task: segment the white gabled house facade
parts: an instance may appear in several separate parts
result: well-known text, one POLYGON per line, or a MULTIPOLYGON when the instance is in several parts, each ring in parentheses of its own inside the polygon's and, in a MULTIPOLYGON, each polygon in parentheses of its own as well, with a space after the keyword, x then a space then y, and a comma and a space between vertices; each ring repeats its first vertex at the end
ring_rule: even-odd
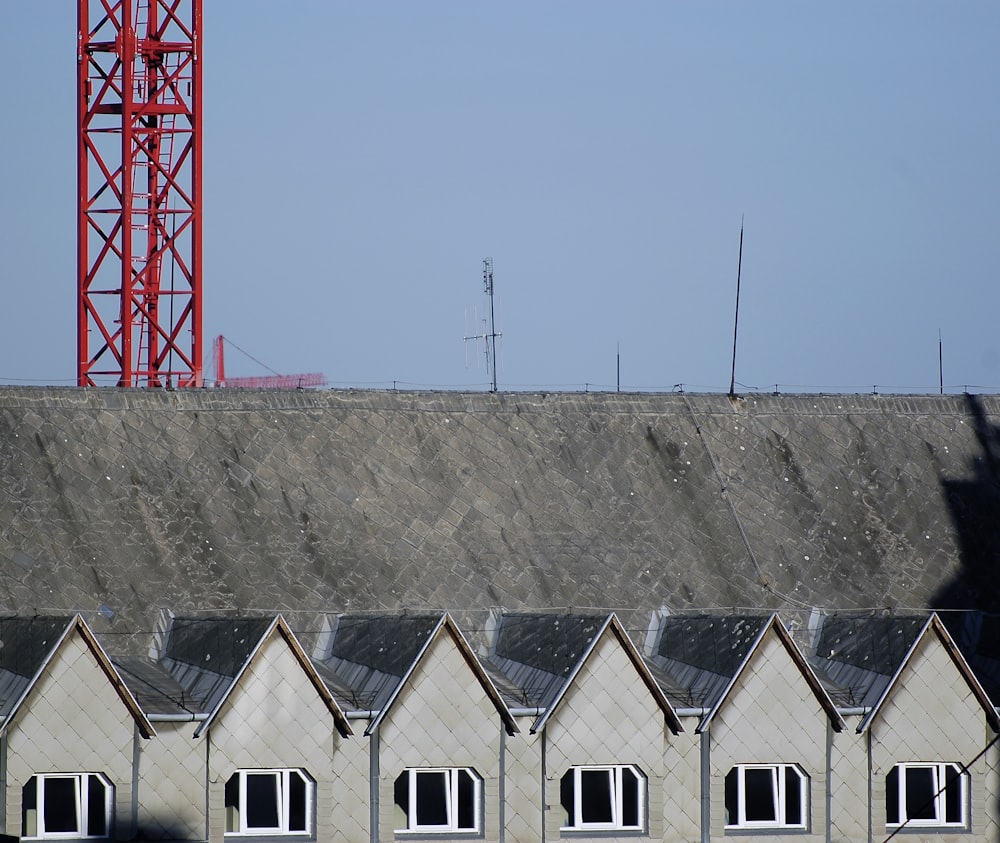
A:
POLYGON ((3 826, 5 834, 24 839, 57 839, 95 837, 128 840, 136 834, 134 762, 143 744, 155 734, 153 728, 83 619, 77 614, 56 637, 0 726, 0 766, 3 795, 3 826))
POLYGON ((245 838, 283 836, 335 840, 340 816, 355 806, 338 802, 333 760, 351 730, 344 715, 282 617, 277 616, 213 712, 195 730, 194 739, 203 737, 207 761, 207 839, 212 843, 245 838))
POLYGON ((373 841, 390 841, 432 835, 461 839, 499 841, 503 840, 502 746, 517 730, 514 719, 452 618, 444 615, 387 702, 366 728, 372 760, 373 810, 373 841))
POLYGON ((697 794, 690 777, 675 777, 666 764, 671 757, 679 758, 692 753, 697 757, 697 744, 686 735, 669 701, 650 673, 617 616, 611 614, 594 637, 556 697, 530 730, 542 737, 541 775, 545 826, 523 841, 534 839, 633 839, 638 835, 667 840, 683 840, 688 832, 696 829, 697 813, 678 813, 676 805, 697 805, 697 794), (680 792, 692 786, 689 794, 680 792))
MULTIPOLYGON (((860 721, 856 729, 858 750, 867 750, 870 834, 875 840, 899 833, 913 843, 958 843, 969 839, 998 840, 998 783, 996 743, 1000 726, 997 712, 937 614, 932 614, 874 707, 860 721)), ((834 803, 838 813, 864 813, 841 799, 834 803)))
POLYGON ((704 738, 708 765, 701 770, 707 799, 702 840, 736 835, 764 835, 770 840, 793 839, 802 843, 827 841, 827 806, 830 786, 827 749, 835 734, 846 727, 836 708, 777 616, 771 616, 718 700, 696 729, 704 738))
MULTIPOLYGON (((119 672, 82 618, 0 620, 0 717, 0 775, 3 832, 25 840, 147 839, 233 843, 283 840, 364 843, 437 839, 523 843, 584 840, 680 843, 743 839, 829 843, 872 843, 892 838, 922 843, 1000 842, 1000 716, 938 616, 909 620, 909 637, 880 668, 864 705, 837 707, 826 689, 833 680, 819 665, 822 683, 776 614, 720 626, 739 649, 732 659, 701 663, 703 671, 726 665, 704 706, 679 707, 675 697, 685 686, 639 651, 616 615, 594 617, 567 639, 560 659, 517 663, 498 675, 500 661, 477 658, 453 618, 428 615, 419 640, 398 661, 400 672, 378 674, 387 684, 378 710, 345 709, 336 676, 317 669, 282 616, 239 624, 251 630, 208 711, 147 715, 119 672), (551 668, 542 705, 511 705, 517 671, 538 682, 545 665, 551 668)), ((538 623, 517 644, 524 657, 544 645, 549 627, 538 623)), ((693 643, 694 662, 705 657, 704 636, 693 643)))

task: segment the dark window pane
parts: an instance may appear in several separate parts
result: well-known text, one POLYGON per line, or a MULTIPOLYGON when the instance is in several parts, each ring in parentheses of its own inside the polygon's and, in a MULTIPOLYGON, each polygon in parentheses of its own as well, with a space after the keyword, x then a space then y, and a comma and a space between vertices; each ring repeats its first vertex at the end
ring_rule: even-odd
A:
POLYGON ((613 817, 611 771, 582 770, 580 774, 581 785, 580 789, 581 811, 581 818, 583 823, 612 823, 613 817))
POLYGON ((739 823, 738 804, 738 776, 739 772, 736 767, 730 770, 725 779, 725 799, 726 821, 726 825, 735 825, 739 823))
POLYGON ((416 821, 419 826, 444 826, 448 824, 447 787, 447 772, 416 772, 416 821))
POLYGON ((886 820, 887 824, 899 824, 899 771, 897 767, 893 767, 887 775, 886 780, 886 820))
POLYGON ((788 825, 802 825, 802 779, 796 770, 791 767, 785 767, 785 812, 784 823, 788 825))
POLYGON ((946 782, 945 787, 945 821, 949 823, 960 823, 962 819, 962 801, 961 786, 962 778, 957 768, 952 765, 947 765, 945 769, 946 782))
POLYGON ((475 781, 469 772, 465 770, 459 770, 457 774, 458 780, 458 828, 464 830, 474 829, 476 825, 475 818, 476 807, 475 802, 475 781))
POLYGON ((87 834, 91 836, 102 837, 107 835, 106 798, 106 787, 97 775, 87 775, 87 794, 88 813, 87 822, 87 834))
POLYGON ((225 786, 225 806, 230 807, 239 808, 240 803, 239 800, 239 774, 234 774, 227 782, 225 786))
POLYGON ((561 804, 566 814, 565 826, 573 826, 575 823, 575 799, 574 770, 570 769, 562 778, 560 784, 560 798, 561 804))
POLYGON ((79 833, 77 821, 77 794, 78 786, 76 778, 66 777, 44 778, 43 808, 44 816, 44 824, 46 833, 79 833))
POLYGON ((289 808, 288 831, 306 831, 307 827, 306 817, 307 813, 307 784, 301 774, 291 770, 288 776, 289 782, 289 808))
POLYGON ((625 768, 622 771, 622 813, 621 822, 624 827, 635 828, 640 827, 639 808, 639 802, 640 796, 639 792, 640 782, 635 773, 631 769, 625 768))
POLYGON ((279 824, 279 811, 278 774, 274 773, 246 773, 246 828, 261 829, 276 828, 279 824))
POLYGON ((37 806, 37 777, 32 776, 22 790, 22 829, 21 836, 33 836, 36 832, 35 828, 29 828, 27 813, 30 810, 35 810, 37 806))
POLYGON ((394 802, 400 808, 407 818, 407 827, 409 827, 409 771, 404 771, 396 780, 394 786, 394 802))
POLYGON ((906 815, 909 820, 936 820, 935 801, 935 793, 933 768, 928 767, 912 767, 905 770, 905 795, 906 815))
POLYGON ((774 791, 773 771, 769 769, 745 769, 744 773, 745 801, 745 813, 747 822, 776 822, 776 795, 774 791))

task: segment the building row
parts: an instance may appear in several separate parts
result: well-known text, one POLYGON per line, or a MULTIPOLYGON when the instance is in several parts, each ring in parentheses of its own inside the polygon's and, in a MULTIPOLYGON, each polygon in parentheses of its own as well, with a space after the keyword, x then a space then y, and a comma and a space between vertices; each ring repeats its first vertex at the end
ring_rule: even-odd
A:
POLYGON ((308 636, 297 636, 282 617, 162 617, 144 654, 119 655, 79 617, 0 617, 0 828, 19 839, 309 840, 358 842, 431 839, 505 841, 608 840, 707 841, 738 837, 823 843, 883 841, 899 835, 911 843, 1000 839, 1000 719, 982 683, 937 615, 815 615, 796 640, 776 614, 653 615, 647 630, 630 635, 615 614, 499 612, 471 642, 449 614, 328 615, 308 636))

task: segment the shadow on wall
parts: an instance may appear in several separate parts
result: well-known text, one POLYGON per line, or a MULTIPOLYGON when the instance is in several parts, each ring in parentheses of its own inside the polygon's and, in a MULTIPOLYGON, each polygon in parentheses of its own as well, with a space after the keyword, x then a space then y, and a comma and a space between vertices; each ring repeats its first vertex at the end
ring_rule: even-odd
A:
POLYGON ((137 828, 133 840, 142 841, 147 840, 151 841, 155 840, 161 843, 180 843, 184 841, 189 842, 200 838, 193 838, 189 827, 181 823, 176 823, 167 818, 157 819, 145 824, 140 823, 137 828))
POLYGON ((932 607, 937 610, 970 609, 991 613, 1000 612, 1000 427, 990 422, 978 397, 967 394, 966 404, 981 451, 971 464, 971 477, 959 480, 942 479, 941 486, 959 544, 961 572, 952 582, 946 584, 933 598, 932 607))
POLYGON ((967 394, 966 401, 969 417, 980 447, 980 453, 971 461, 970 476, 964 479, 941 479, 941 487, 952 521, 959 547, 961 570, 956 578, 942 586, 933 599, 930 607, 938 611, 956 642, 995 704, 1000 700, 1000 427, 989 420, 979 398, 967 394))

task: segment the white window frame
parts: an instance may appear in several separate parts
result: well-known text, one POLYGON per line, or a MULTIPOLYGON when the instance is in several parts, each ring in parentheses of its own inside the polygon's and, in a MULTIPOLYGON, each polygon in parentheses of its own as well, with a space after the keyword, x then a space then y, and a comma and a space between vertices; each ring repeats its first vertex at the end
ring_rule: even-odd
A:
POLYGON ((768 828, 807 829, 809 812, 809 798, 808 777, 797 764, 779 763, 777 764, 744 764, 736 765, 728 772, 727 777, 735 771, 737 776, 737 818, 730 817, 725 827, 735 829, 755 829, 768 828), (745 779, 747 771, 770 771, 775 820, 746 820, 746 794, 745 779), (800 821, 796 823, 788 822, 786 817, 787 803, 787 778, 786 773, 789 769, 798 777, 799 789, 800 821))
POLYGON ((107 777, 99 773, 50 773, 48 774, 34 774, 29 780, 35 779, 36 795, 35 803, 36 819, 36 835, 25 835, 25 839, 108 839, 111 835, 113 827, 113 785, 107 777), (68 779, 74 782, 75 811, 77 830, 70 832, 48 832, 45 828, 45 780, 68 779), (89 781, 91 777, 96 778, 104 788, 104 819, 105 833, 101 835, 92 835, 85 833, 89 826, 89 781))
POLYGON ((572 775, 574 798, 574 815, 560 830, 574 831, 585 830, 602 830, 643 831, 646 826, 647 778, 635 765, 625 764, 623 765, 590 765, 576 766, 569 768, 560 780, 560 789, 565 775, 572 775), (612 815, 612 822, 586 822, 583 818, 582 777, 584 772, 603 772, 608 774, 612 815), (623 819, 624 811, 623 774, 627 770, 637 778, 637 825, 625 825, 623 819))
POLYGON ((483 784, 481 778, 474 769, 466 767, 428 767, 426 768, 407 768, 399 775, 408 777, 408 798, 406 827, 394 829, 398 833, 480 833, 482 826, 482 798, 483 784), (422 774, 441 774, 445 774, 447 823, 443 824, 419 824, 417 806, 417 777, 422 774), (469 775, 473 784, 473 827, 459 826, 459 781, 462 774, 469 775))
MULTIPOLYGON (((225 830, 225 837, 254 836, 286 836, 307 837, 313 834, 313 823, 315 792, 315 781, 303 768, 247 768, 235 770, 226 783, 238 776, 239 800, 239 830, 225 830), (277 784, 278 825, 271 827, 248 826, 247 777, 252 775, 273 776, 277 784), (290 830, 290 778, 294 775, 300 777, 305 785, 305 829, 290 830)), ((230 821, 227 815, 227 827, 230 821)))
MULTIPOLYGON (((959 829, 968 827, 968 815, 970 779, 968 773, 963 771, 959 764, 951 762, 909 762, 894 765, 893 769, 897 772, 897 822, 886 822, 887 828, 898 828, 902 826, 928 828, 952 828, 959 829), (906 775, 911 770, 930 770, 932 775, 933 804, 936 817, 932 819, 908 818, 906 814, 906 775), (961 816, 958 822, 947 820, 946 789, 946 775, 949 768, 957 773, 960 788, 959 801, 961 816)), ((887 774, 886 791, 886 809, 888 815, 888 801, 890 797, 890 791, 887 774)))

